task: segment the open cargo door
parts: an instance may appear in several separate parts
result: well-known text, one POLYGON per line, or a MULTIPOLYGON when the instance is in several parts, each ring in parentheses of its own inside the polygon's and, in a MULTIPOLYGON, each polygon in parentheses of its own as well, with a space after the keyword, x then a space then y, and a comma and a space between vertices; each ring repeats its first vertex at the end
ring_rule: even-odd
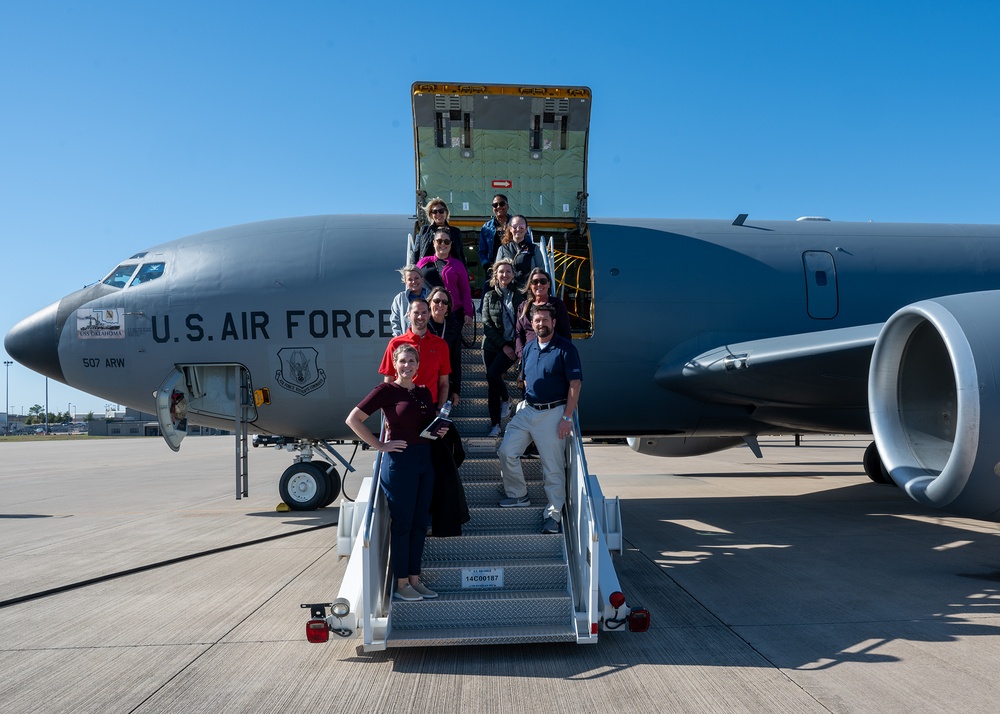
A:
POLYGON ((256 408, 249 396, 252 392, 249 372, 244 366, 237 364, 213 364, 209 365, 179 365, 166 376, 156 394, 156 412, 162 436, 173 451, 178 451, 180 443, 187 434, 189 417, 203 417, 195 420, 198 424, 218 425, 235 430, 239 425, 253 422, 257 417, 256 408))
POLYGON ((429 197, 441 196, 448 204, 454 224, 467 216, 481 223, 491 216, 490 202, 494 194, 503 193, 510 201, 513 213, 521 213, 529 219, 546 219, 582 225, 586 220, 586 182, 591 93, 588 87, 552 87, 517 85, 467 85, 419 82, 412 84, 418 210, 429 197))

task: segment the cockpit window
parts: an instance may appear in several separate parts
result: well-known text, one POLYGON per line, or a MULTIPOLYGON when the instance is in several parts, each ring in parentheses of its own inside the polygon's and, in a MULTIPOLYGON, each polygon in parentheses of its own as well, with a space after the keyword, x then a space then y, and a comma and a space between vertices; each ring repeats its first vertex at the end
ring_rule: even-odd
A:
POLYGON ((102 282, 107 285, 118 288, 123 288, 149 282, 164 275, 165 262, 155 262, 142 264, 132 263, 124 263, 120 265, 108 276, 102 282))
POLYGON ((134 263, 130 264, 121 264, 107 277, 103 281, 104 284, 114 287, 123 288, 127 285, 130 279, 138 266, 134 263))
POLYGON ((136 274, 131 284, 133 286, 151 281, 162 276, 164 272, 165 263, 161 262, 155 263, 147 263, 142 265, 136 274))

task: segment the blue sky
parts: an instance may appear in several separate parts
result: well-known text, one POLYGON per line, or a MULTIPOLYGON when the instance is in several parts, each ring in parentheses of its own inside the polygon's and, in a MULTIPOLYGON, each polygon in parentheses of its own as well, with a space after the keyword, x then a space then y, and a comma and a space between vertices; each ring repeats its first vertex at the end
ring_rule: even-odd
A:
MULTIPOLYGON (((590 215, 728 218, 742 212, 770 220, 822 214, 835 220, 1000 223, 1000 98, 998 94, 1000 5, 990 2, 760 2, 552 3, 540 1, 439 7, 412 3, 252 2, 9 2, 0 3, 0 229, 6 292, 0 334, 34 310, 102 277, 122 259, 141 249, 199 231, 261 219, 325 213, 412 213, 414 181, 409 85, 417 80, 588 85, 593 91, 589 176, 590 215)), ((44 401, 45 379, 16 364, 9 370, 13 411, 44 401)), ((103 411, 105 401, 50 381, 49 410, 103 411)))

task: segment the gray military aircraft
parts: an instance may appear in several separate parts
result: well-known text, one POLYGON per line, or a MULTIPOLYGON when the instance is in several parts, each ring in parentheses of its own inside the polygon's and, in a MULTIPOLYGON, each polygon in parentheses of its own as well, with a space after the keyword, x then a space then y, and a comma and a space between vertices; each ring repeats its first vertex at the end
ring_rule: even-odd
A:
MULTIPOLYGON (((637 452, 667 457, 702 454, 749 442, 764 434, 873 433, 864 468, 874 481, 894 482, 920 503, 963 516, 1000 521, 1000 394, 994 356, 1000 346, 1000 226, 845 223, 813 218, 793 221, 733 220, 600 219, 587 217, 586 158, 591 94, 587 88, 415 83, 412 89, 417 160, 417 203, 440 194, 452 209, 451 223, 463 229, 471 263, 492 195, 502 192, 551 248, 560 297, 568 304, 587 379, 579 413, 585 436, 626 436, 637 452)), ((122 262, 103 280, 69 295, 18 323, 4 339, 8 355, 39 373, 106 399, 148 411, 156 405, 165 437, 176 450, 189 422, 230 429, 249 426, 300 451, 352 436, 344 416, 380 379, 376 371, 390 334, 388 304, 401 287, 397 271, 406 258, 407 239, 421 225, 418 215, 290 217, 210 231, 145 249, 122 262)), ((307 463, 290 466, 289 472, 321 478, 307 463)))

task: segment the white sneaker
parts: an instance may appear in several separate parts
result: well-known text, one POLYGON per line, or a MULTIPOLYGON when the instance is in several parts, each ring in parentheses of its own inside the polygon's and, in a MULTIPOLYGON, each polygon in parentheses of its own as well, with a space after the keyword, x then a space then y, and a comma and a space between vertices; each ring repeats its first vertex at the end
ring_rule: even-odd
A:
POLYGON ((393 595, 394 599, 405 601, 419 601, 423 599, 423 596, 408 583, 401 586, 398 586, 393 595))
POLYGON ((501 433, 501 428, 499 424, 492 427, 487 436, 487 438, 496 438, 500 437, 501 433))
POLYGON ((438 597, 438 593, 425 586, 421 581, 415 584, 411 583, 411 587, 425 599, 432 599, 438 597))
POLYGON ((506 421, 511 415, 511 403, 509 400, 502 403, 501 408, 501 421, 506 421))

